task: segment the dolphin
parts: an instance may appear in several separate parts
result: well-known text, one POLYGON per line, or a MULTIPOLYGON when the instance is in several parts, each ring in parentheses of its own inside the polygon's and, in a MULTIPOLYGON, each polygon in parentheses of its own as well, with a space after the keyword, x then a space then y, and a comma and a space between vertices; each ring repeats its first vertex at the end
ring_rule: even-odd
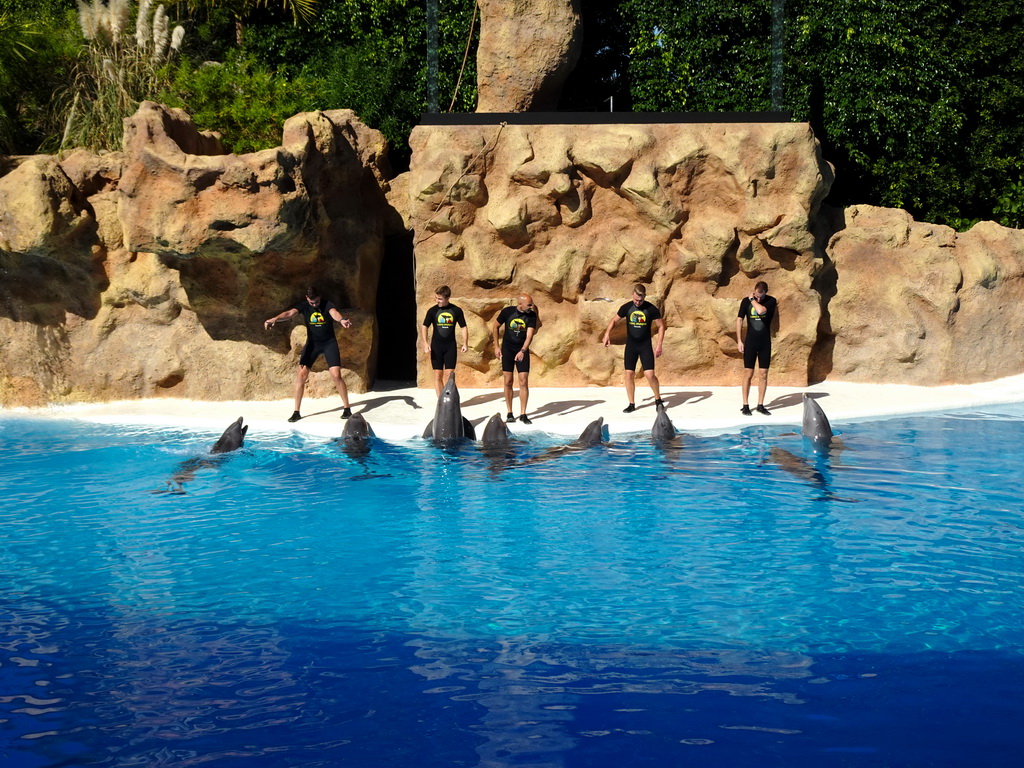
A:
POLYGON ((817 447, 827 447, 832 443, 833 433, 827 416, 815 400, 804 393, 802 397, 803 408, 802 427, 802 435, 813 443, 817 447))
POLYGON ((215 443, 211 449, 212 454, 228 453, 238 449, 243 446, 244 438, 248 429, 248 425, 243 426, 243 418, 239 417, 235 422, 228 426, 221 436, 215 443))
POLYGON ((369 453, 371 444, 371 438, 375 437, 373 430, 362 414, 353 414, 346 422, 340 440, 343 449, 350 457, 359 458, 369 453))
POLYGON ((525 464, 532 464, 544 462, 564 455, 581 451, 591 447, 605 443, 605 427, 603 417, 599 418, 587 425, 579 437, 572 443, 547 449, 542 454, 529 458, 521 463, 525 464))
POLYGON ((483 449, 501 449, 507 447, 510 441, 511 435, 506 425, 504 418, 499 414, 495 414, 487 421, 482 434, 481 441, 483 449))
POLYGON ((431 438, 437 442, 452 442, 467 438, 476 440, 474 426, 461 414, 460 397, 455 380, 455 374, 453 370, 438 400, 434 418, 428 424, 423 433, 423 438, 431 438))
POLYGON ((195 457, 180 463, 175 473, 165 484, 164 488, 151 491, 157 494, 161 493, 184 494, 184 483, 191 481, 199 470, 218 467, 228 458, 217 454, 226 454, 237 450, 243 446, 245 436, 249 425, 243 425, 243 418, 239 417, 236 421, 229 425, 210 449, 210 453, 217 458, 195 457))
POLYGON ((671 421, 663 404, 658 404, 656 418, 652 428, 651 436, 654 440, 660 442, 667 442, 673 440, 676 436, 676 431, 671 421))

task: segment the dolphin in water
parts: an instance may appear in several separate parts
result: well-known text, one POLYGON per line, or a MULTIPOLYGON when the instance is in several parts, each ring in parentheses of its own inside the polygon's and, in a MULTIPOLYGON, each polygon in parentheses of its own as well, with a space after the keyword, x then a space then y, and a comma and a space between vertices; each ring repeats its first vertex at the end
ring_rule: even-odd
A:
POLYGON ((166 483, 164 488, 152 491, 157 494, 166 493, 181 495, 185 493, 183 486, 185 482, 190 482, 199 470, 219 467, 227 457, 220 455, 235 451, 242 447, 249 425, 243 425, 243 418, 239 417, 236 421, 229 425, 210 449, 210 453, 217 458, 195 457, 181 463, 175 473, 166 483))
POLYGON ((668 442, 673 440, 677 434, 673 424, 672 423, 663 404, 658 404, 656 418, 651 431, 652 438, 656 441, 661 442, 668 442))
POLYGON ((486 422, 481 437, 481 452, 488 458, 491 472, 496 474, 508 468, 513 464, 515 457, 515 451, 512 441, 512 436, 503 417, 499 414, 495 414, 486 422))
POLYGON ((498 449, 507 447, 510 443, 511 435, 508 429, 505 421, 500 414, 495 414, 486 422, 481 439, 483 449, 498 449))
POLYGON ((833 432, 827 416, 815 400, 804 393, 802 397, 803 408, 802 427, 802 435, 813 443, 816 448, 826 448, 831 444, 833 437, 833 432))
POLYGON ((606 443, 605 436, 606 429, 603 417, 599 418, 587 425, 579 437, 572 443, 547 449, 541 454, 525 460, 522 464, 532 464, 544 462, 564 455, 573 453, 606 443))
POLYGON ((466 438, 472 440, 476 439, 475 431, 472 423, 461 414, 460 397, 453 370, 438 400, 434 418, 428 424, 423 433, 423 438, 431 438, 436 442, 450 443, 466 438))
POLYGON ((371 445, 371 438, 375 437, 373 430, 362 414, 353 414, 346 422, 340 440, 342 448, 348 455, 354 458, 363 457, 369 453, 371 445))
POLYGON ((235 422, 228 426, 221 436, 215 443, 211 449, 211 454, 227 453, 238 449, 243 446, 245 436, 248 429, 248 425, 243 426, 243 418, 239 417, 235 422))

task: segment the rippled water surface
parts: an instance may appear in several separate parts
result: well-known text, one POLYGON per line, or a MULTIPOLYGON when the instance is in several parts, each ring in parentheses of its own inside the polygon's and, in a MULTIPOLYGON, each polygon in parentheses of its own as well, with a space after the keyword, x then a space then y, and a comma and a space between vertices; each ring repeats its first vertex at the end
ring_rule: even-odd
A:
POLYGON ((846 425, 840 447, 819 456, 800 438, 766 426, 722 436, 684 436, 677 446, 657 447, 644 435, 614 436, 611 445, 552 457, 550 450, 568 440, 533 436, 508 455, 487 456, 471 445, 445 452, 421 440, 375 443, 368 457, 350 457, 336 443, 301 436, 252 435, 243 451, 218 458, 205 452, 218 435, 0 418, 0 765, 7 766, 561 766, 1018 766, 1024 753, 1020 688, 1024 680, 1024 529, 1019 448, 1024 432, 1024 406, 1000 406, 987 413, 957 413, 846 425))

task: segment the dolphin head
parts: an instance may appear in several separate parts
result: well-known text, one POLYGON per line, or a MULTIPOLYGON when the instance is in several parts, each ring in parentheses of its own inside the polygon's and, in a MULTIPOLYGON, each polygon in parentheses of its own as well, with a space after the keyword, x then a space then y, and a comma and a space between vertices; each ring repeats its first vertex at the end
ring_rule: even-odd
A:
POLYGON ((482 443, 484 448, 497 447, 502 447, 508 444, 510 435, 508 429, 504 420, 500 414, 494 414, 487 422, 484 428, 482 436, 482 443))
POLYGON ((805 393, 802 397, 803 408, 802 429, 802 435, 817 445, 827 445, 832 441, 833 433, 828 418, 816 401, 805 393))
POLYGON ((230 452, 238 449, 243 446, 244 438, 248 429, 248 425, 243 426, 243 418, 241 416, 227 428, 211 449, 211 453, 217 454, 230 452))
POLYGON ((342 434, 342 438, 346 440, 365 440, 374 435, 372 428, 361 414, 353 414, 346 422, 342 434))
POLYGON ((664 441, 673 439, 676 435, 676 431, 663 405, 658 405, 656 418, 652 430, 652 436, 655 440, 664 441))
POLYGON ((592 446, 604 442, 604 422, 603 417, 599 417, 598 419, 588 424, 578 439, 577 443, 584 446, 592 446))

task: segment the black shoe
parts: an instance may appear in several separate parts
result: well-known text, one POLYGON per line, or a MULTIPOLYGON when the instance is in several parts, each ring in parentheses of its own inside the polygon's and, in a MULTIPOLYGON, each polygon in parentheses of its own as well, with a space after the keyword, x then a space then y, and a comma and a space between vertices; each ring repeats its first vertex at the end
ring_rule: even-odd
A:
POLYGON ((654 406, 655 404, 656 408, 660 406, 664 408, 664 403, 662 399, 659 398, 654 401, 654 406))
POLYGON ((508 423, 513 423, 517 420, 516 419, 511 411, 507 414, 506 421, 508 423))
POLYGON ((751 416, 752 414, 751 409, 750 411, 749 405, 745 404, 741 407, 741 411, 740 411, 742 415, 751 416))
POLYGON ((350 418, 352 414, 350 407, 344 407, 341 417, 341 419, 346 419, 350 418))
POLYGON ((299 411, 296 410, 288 419, 288 421, 293 423, 298 421, 302 418, 299 411))
POLYGON ((623 411, 625 413, 631 413, 636 410, 636 407, 634 403, 630 403, 623 411))
POLYGON ((532 422, 525 413, 519 417, 519 421, 524 424, 528 424, 526 425, 532 424, 532 422))
POLYGON ((756 407, 757 412, 763 415, 770 415, 770 411, 761 404, 756 407))

